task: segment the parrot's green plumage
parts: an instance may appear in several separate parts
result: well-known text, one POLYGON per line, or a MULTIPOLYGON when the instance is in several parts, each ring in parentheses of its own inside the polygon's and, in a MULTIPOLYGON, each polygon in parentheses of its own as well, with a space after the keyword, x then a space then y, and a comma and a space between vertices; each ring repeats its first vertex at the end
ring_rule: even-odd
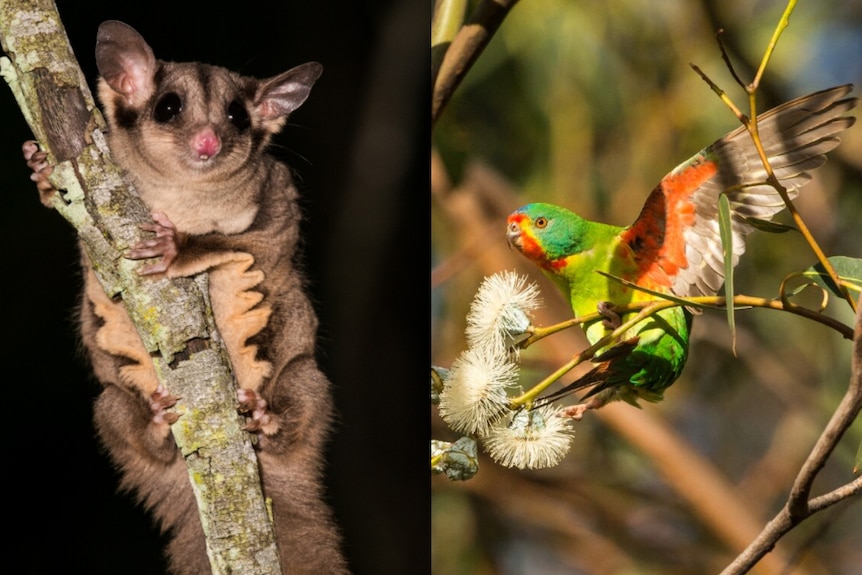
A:
MULTIPOLYGON (((508 242, 536 264, 554 281, 570 301, 575 316, 584 316, 606 308, 657 297, 628 287, 596 272, 600 271, 651 290, 683 297, 717 294, 724 281, 724 259, 718 224, 718 198, 725 192, 732 211, 733 265, 745 249, 745 238, 754 228, 746 218, 768 220, 786 206, 776 191, 766 183, 767 174, 748 132, 741 127, 706 148, 667 174, 650 194, 637 220, 628 228, 587 221, 563 207, 540 203, 527 204, 508 217, 508 242)), ((687 357, 692 314, 683 307, 673 307, 649 317, 624 334, 622 343, 598 359, 596 367, 571 387, 578 389, 593 386, 588 401, 572 409, 570 414, 579 418, 584 411, 618 399, 637 405, 637 400, 658 401, 683 370, 687 357)), ((761 142, 775 174, 792 198, 810 178, 809 173, 825 162, 825 154, 839 144, 837 134, 853 125, 855 118, 842 115, 857 105, 858 98, 844 98, 853 87, 847 84, 799 98, 758 116, 758 126, 761 142)), ((591 344, 610 332, 606 321, 583 326, 591 344)))

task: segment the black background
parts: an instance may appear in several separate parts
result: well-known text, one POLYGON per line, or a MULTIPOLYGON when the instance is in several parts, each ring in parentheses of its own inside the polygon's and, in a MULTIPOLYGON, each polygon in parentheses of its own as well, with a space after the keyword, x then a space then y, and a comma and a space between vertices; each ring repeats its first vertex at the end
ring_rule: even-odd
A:
MULTIPOLYGON (((404 574, 428 572, 427 376, 428 132, 428 4, 417 0, 362 2, 132 2, 60 0, 58 6, 73 47, 92 87, 96 76, 93 53, 98 23, 115 18, 134 26, 148 40, 158 58, 179 61, 198 60, 265 78, 312 59, 324 64, 324 73, 304 106, 294 114, 271 151, 293 167, 299 176, 305 214, 305 263, 312 297, 321 318, 320 361, 334 383, 339 422, 329 452, 328 493, 344 533, 346 552, 355 574, 404 574)), ((6 397, 4 486, 11 501, 5 512, 3 573, 162 574, 161 538, 131 496, 116 493, 117 478, 95 440, 91 423, 91 403, 99 389, 78 349, 74 312, 80 286, 74 232, 59 215, 42 207, 20 154, 20 144, 31 136, 6 86, 0 87, 0 188, 5 205, 2 211, 4 340, 3 349, 6 397)))

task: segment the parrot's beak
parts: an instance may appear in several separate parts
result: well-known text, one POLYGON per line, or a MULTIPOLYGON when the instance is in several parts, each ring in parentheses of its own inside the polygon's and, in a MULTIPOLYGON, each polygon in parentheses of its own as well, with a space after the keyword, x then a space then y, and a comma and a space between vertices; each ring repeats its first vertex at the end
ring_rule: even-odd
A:
POLYGON ((507 242, 511 250, 514 247, 520 251, 522 246, 522 234, 520 226, 517 222, 509 222, 507 229, 507 242))

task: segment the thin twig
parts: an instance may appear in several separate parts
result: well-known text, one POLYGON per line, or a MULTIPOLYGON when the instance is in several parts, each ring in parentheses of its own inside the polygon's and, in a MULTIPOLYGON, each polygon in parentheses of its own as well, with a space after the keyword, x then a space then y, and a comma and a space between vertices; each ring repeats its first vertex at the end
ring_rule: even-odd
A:
POLYGON ((431 34, 431 47, 432 51, 431 64, 431 75, 432 87, 436 80, 440 65, 451 43, 457 34, 463 22, 467 4, 467 0, 437 0, 432 21, 431 34))
POLYGON ((750 112, 748 116, 744 115, 721 88, 716 85, 711 79, 694 64, 690 65, 730 109, 734 113, 750 134, 761 161, 767 173, 767 181, 778 193, 798 228, 814 253, 816 258, 827 273, 834 284, 839 287, 852 310, 856 312, 856 302, 845 287, 840 283, 838 275, 810 231, 790 198, 786 189, 775 176, 764 150, 759 136, 756 109, 756 93, 765 70, 771 58, 780 37, 789 24, 790 16, 796 4, 796 0, 789 0, 784 12, 771 38, 754 79, 750 84, 745 85, 736 73, 720 39, 721 30, 718 35, 722 57, 735 80, 741 85, 748 95, 750 112))
MULTIPOLYGON (((846 339, 853 339, 854 333, 853 328, 833 318, 811 309, 794 304, 788 300, 763 298, 738 294, 733 297, 733 304, 736 309, 755 308, 760 308, 786 312, 814 321, 832 329, 840 334, 846 339)), ((602 315, 596 312, 548 326, 532 328, 532 335, 520 344, 520 348, 526 348, 547 337, 576 325, 588 323, 601 319, 602 315)), ((720 309, 726 306, 727 299, 723 296, 698 296, 686 298, 674 298, 666 300, 672 305, 681 305, 695 307, 702 309, 720 309)), ((642 310, 655 303, 656 299, 615 306, 615 311, 621 315, 642 310)))
POLYGON ((759 68, 752 83, 748 87, 749 94, 753 94, 758 89, 761 79, 781 35, 788 25, 790 16, 796 4, 796 0, 789 0, 784 12, 771 38, 763 57, 759 68))
POLYGON ((852 496, 859 495, 862 491, 862 475, 853 481, 823 495, 817 497, 810 500, 808 507, 811 514, 825 509, 852 496))
MULTIPOLYGON (((808 499, 812 485, 817 475, 843 435, 857 417, 862 406, 862 392, 860 392, 859 373, 854 373, 851 383, 841 402, 816 443, 809 456, 804 463, 793 485, 787 506, 792 516, 803 516, 811 512, 808 499)), ((854 346, 854 354, 862 354, 862 346, 857 339, 854 346)))
POLYGON ((724 33, 724 29, 719 29, 715 36, 718 43, 722 58, 735 81, 745 90, 746 86, 737 73, 731 61, 728 53, 722 39, 724 33))
POLYGON ((722 89, 709 78, 697 65, 690 63, 690 67, 707 83, 714 93, 716 93, 721 100, 734 114, 747 129, 750 124, 749 118, 736 106, 723 89, 722 89))

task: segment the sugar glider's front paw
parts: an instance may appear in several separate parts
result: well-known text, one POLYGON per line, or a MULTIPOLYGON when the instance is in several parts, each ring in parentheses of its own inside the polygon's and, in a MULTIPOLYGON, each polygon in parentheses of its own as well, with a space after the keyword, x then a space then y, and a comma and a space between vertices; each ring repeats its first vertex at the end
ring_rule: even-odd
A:
POLYGON ((166 411, 167 409, 174 406, 177 402, 177 397, 170 394, 164 386, 160 384, 154 393, 152 393, 149 399, 149 406, 153 413, 152 422, 158 424, 173 424, 179 417, 178 413, 166 411))
POLYGON ((47 153, 39 149, 37 142, 33 140, 28 140, 23 144, 22 149, 23 155, 28 167, 33 170, 33 174, 30 175, 30 179, 36 183, 40 196, 41 201, 46 205, 50 205, 50 198, 57 191, 49 181, 48 178, 51 174, 53 170, 53 166, 49 165, 47 161, 47 153))
POLYGON ((253 390, 245 389, 239 389, 237 393, 239 404, 238 411, 250 418, 244 429, 251 432, 260 432, 266 435, 271 435, 278 431, 279 425, 276 417, 268 411, 266 400, 253 390))
POLYGON ((153 258, 161 258, 159 262, 145 267, 140 271, 141 275, 151 275, 166 272, 179 253, 180 234, 166 214, 157 211, 152 213, 153 223, 141 224, 140 229, 155 233, 155 238, 140 241, 125 253, 125 257, 134 260, 153 258))

